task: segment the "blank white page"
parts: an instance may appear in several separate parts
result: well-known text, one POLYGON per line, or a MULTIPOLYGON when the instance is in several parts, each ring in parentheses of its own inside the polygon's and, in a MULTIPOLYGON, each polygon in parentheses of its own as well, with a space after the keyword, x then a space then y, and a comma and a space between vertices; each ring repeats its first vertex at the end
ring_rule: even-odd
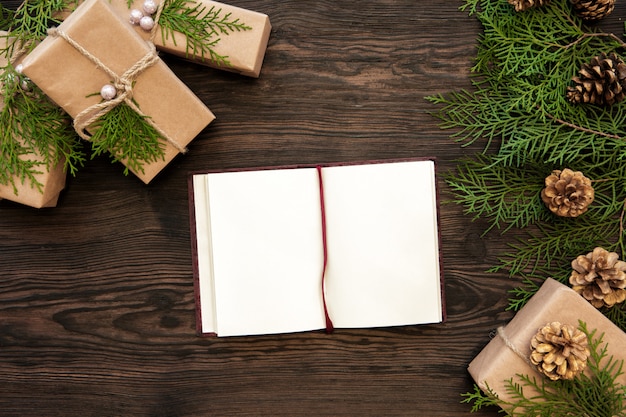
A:
POLYGON ((315 168, 232 172, 207 174, 207 183, 213 268, 212 272, 215 296, 215 317, 218 336, 282 333, 319 329, 325 326, 321 293, 321 277, 323 262, 321 223, 321 211, 317 173, 315 168))
POLYGON ((436 188, 434 161, 411 161, 378 164, 329 167, 323 169, 328 248, 328 266, 326 278, 326 296, 330 316, 336 327, 375 327, 442 322, 443 318, 438 243, 436 188))
POLYGON ((203 175, 194 175, 192 179, 194 198, 195 219, 197 255, 199 302, 201 325, 202 333, 216 333, 216 328, 215 314, 214 293, 212 271, 211 233, 208 209, 208 196, 206 186, 206 177, 203 175))

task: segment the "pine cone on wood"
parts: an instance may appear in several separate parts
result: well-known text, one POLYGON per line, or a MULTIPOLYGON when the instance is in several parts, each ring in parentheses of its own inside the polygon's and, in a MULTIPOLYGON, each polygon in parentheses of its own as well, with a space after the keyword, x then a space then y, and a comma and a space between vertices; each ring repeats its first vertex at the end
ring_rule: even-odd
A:
POLYGON ((600 247, 596 247, 594 250, 586 255, 580 255, 571 263, 573 270, 571 275, 569 281, 573 289, 581 295, 597 308, 606 307, 611 307, 626 300, 626 262, 620 261, 617 253, 608 251, 600 247))
POLYGON ((607 55, 603 53, 591 59, 589 63, 583 64, 577 76, 572 77, 573 86, 568 86, 566 96, 569 101, 576 104, 583 103, 594 104, 600 106, 609 106, 622 101, 626 93, 626 65, 621 58, 614 53, 607 55))
POLYGON ((584 20, 589 21, 597 21, 606 17, 612 13, 615 7, 615 0, 570 0, 571 3, 576 14, 584 20))
POLYGON ((541 7, 549 3, 549 0, 508 0, 509 4, 514 6, 516 12, 524 11, 532 8, 541 7))
POLYGON ((588 207, 594 200, 594 190, 591 184, 591 180, 583 175, 580 171, 573 171, 568 168, 561 170, 554 170, 545 180, 545 187, 541 193, 541 198, 548 208, 554 213, 563 217, 576 217, 587 211, 588 207))
POLYGON ((552 380, 566 379, 568 380, 572 379, 586 368, 588 358, 590 354, 588 346, 588 339, 586 334, 573 326, 556 322, 552 322, 547 324, 539 330, 531 340, 531 349, 530 362, 536 366, 538 370, 552 380))

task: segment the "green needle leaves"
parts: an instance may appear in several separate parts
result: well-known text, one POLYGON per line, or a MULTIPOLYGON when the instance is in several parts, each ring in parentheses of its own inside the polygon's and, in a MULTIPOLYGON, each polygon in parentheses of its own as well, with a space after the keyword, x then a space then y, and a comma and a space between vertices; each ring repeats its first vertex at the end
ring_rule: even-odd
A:
MULTIPOLYGON (((626 106, 622 103, 607 107, 569 103, 566 97, 567 88, 583 64, 601 53, 623 53, 626 44, 615 34, 602 32, 597 26, 587 26, 574 13, 568 0, 552 0, 545 6, 518 12, 505 0, 466 0, 462 8, 478 18, 484 29, 478 40, 477 55, 472 68, 473 89, 426 97, 439 108, 433 114, 440 119, 442 128, 453 130, 451 137, 461 145, 482 144, 484 149, 479 154, 458 162, 457 170, 446 177, 456 202, 462 205, 468 215, 488 222, 486 233, 498 230, 503 234, 515 230, 516 241, 490 271, 507 270, 511 276, 521 276, 523 285, 513 293, 510 308, 517 309, 536 291, 536 286, 527 284, 551 277, 566 283, 571 271, 570 261, 598 246, 626 255, 623 226, 626 197, 626 106), (545 179, 553 170, 566 168, 579 171, 592 180, 596 199, 584 214, 576 218, 560 218, 551 213, 539 198, 545 179)), ((626 314, 621 306, 610 313, 622 329, 626 329, 626 314)))

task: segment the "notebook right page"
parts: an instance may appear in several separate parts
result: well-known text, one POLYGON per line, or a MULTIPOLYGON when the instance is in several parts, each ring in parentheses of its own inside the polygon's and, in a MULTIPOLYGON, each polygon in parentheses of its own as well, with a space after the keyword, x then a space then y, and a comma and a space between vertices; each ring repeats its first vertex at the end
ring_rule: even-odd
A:
POLYGON ((438 235, 436 186, 434 162, 429 160, 329 167, 323 169, 327 230, 328 265, 326 275, 326 294, 329 312, 335 327, 371 327, 434 323, 443 321, 438 235))

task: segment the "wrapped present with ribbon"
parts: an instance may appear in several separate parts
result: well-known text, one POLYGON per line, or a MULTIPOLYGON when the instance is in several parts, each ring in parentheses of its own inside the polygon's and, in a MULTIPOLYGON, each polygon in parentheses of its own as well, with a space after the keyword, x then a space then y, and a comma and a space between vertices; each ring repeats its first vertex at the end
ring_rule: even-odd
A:
POLYGON ((107 0, 89 0, 79 5, 58 27, 50 29, 48 36, 23 59, 23 73, 74 119, 74 128, 81 138, 91 141, 94 155, 108 151, 115 161, 121 162, 145 183, 149 182, 180 153, 186 153, 186 147, 215 117, 199 98, 175 75, 159 57, 154 45, 146 41, 115 13, 107 0))
POLYGON ((110 0, 111 6, 121 18, 135 29, 145 40, 153 42, 158 50, 211 67, 255 78, 259 77, 269 40, 271 29, 270 19, 266 14, 209 0, 136 0, 130 3, 126 0, 110 0))
MULTIPOLYGON (((468 369, 471 376, 482 391, 496 395, 500 404, 515 404, 519 399, 520 386, 527 398, 542 398, 534 386, 522 386, 520 377, 528 377, 530 381, 544 381, 571 380, 579 374, 589 372, 589 366, 591 343, 580 330, 580 323, 584 323, 587 330, 595 332, 595 337, 602 338, 600 349, 606 349, 605 361, 612 361, 615 365, 612 370, 616 371, 626 358, 626 334, 596 308, 574 290, 549 277, 533 296, 508 324, 499 328, 493 338, 471 362, 468 369), (518 383, 517 389, 511 389, 518 383)), ((616 373, 616 384, 626 385, 626 374, 616 373)))
POLYGON ((83 159, 77 153, 73 153, 73 145, 76 145, 76 135, 71 127, 69 117, 20 73, 20 63, 27 51, 25 47, 8 33, 0 30, 0 194, 0 198, 37 208, 56 206, 60 193, 64 189, 66 181, 66 162, 74 163, 74 158, 83 159), (66 156, 70 157, 71 161, 66 160, 66 156))

